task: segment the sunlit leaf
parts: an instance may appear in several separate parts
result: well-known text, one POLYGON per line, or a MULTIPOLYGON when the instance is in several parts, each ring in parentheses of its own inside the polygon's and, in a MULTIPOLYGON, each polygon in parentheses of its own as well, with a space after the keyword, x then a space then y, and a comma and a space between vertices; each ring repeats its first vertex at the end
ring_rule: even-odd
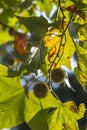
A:
POLYGON ((72 102, 67 102, 63 104, 59 104, 58 107, 59 108, 54 109, 50 114, 48 120, 48 125, 50 130, 56 129, 54 130, 61 130, 65 129, 69 130, 67 129, 72 130, 79 130, 78 123, 77 125, 77 120, 83 117, 85 110, 84 106, 85 105, 81 104, 78 109, 76 109, 75 104, 72 102))
POLYGON ((63 54, 59 63, 61 65, 65 65, 67 68, 71 69, 71 58, 73 55, 75 51, 75 49, 72 39, 69 34, 68 29, 65 34, 66 36, 66 41, 63 54))
POLYGON ((0 64, 0 76, 12 77, 20 75, 17 71, 13 71, 13 70, 7 67, 0 64))
POLYGON ((41 110, 42 108, 45 109, 49 107, 54 107, 58 106, 56 105, 59 101, 56 100, 56 97, 55 99, 49 91, 48 95, 45 98, 41 99, 37 98, 33 93, 34 92, 28 92, 28 98, 27 98, 24 88, 22 88, 20 82, 19 77, 9 78, 11 77, 6 77, 2 76, 4 75, 3 73, 7 74, 8 68, 4 67, 5 66, 0 66, 3 70, 0 76, 0 96, 1 94, 0 99, 0 128, 3 128, 3 126, 6 128, 10 128, 18 125, 25 121, 26 122, 28 123, 33 117, 34 116, 35 116, 37 112, 41 110))
POLYGON ((19 20, 15 17, 8 17, 8 26, 10 27, 14 27, 15 29, 15 26, 18 21, 19 20))
POLYGON ((32 122, 33 120, 33 118, 40 110, 50 108, 48 107, 55 108, 56 108, 58 103, 61 101, 59 101, 49 92, 47 96, 44 98, 40 99, 35 96, 33 92, 29 92, 28 95, 29 98, 27 107, 28 111, 28 113, 26 112, 24 113, 28 115, 24 116, 26 117, 25 121, 29 124, 32 118, 32 122))
MULTIPOLYGON (((63 103, 59 100, 54 97, 50 91, 48 92, 46 97, 42 98, 41 99, 35 96, 35 93, 28 88, 27 87, 23 88, 20 83, 20 77, 24 75, 28 75, 33 72, 37 72, 39 68, 47 77, 48 70, 52 70, 52 69, 61 67, 61 65, 65 65, 69 70, 71 67, 71 58, 76 50, 76 56, 77 66, 75 69, 75 73, 79 81, 82 86, 87 86, 87 15, 86 17, 87 11, 87 0, 28 0, 1 0, 0 3, 0 45, 10 40, 13 41, 12 37, 9 36, 8 31, 9 28, 14 27, 13 31, 14 41, 15 42, 14 46, 16 51, 19 52, 16 56, 18 58, 19 56, 22 57, 23 61, 21 65, 17 66, 17 70, 12 70, 6 67, 7 66, 0 65, 0 130, 4 127, 9 128, 13 127, 25 122, 30 126, 32 130, 79 130, 77 120, 83 118, 85 110, 84 104, 79 104, 81 105, 77 108, 73 102, 69 102, 63 103), (29 32, 30 36, 31 36, 29 40, 30 45, 27 53, 27 38, 26 34, 18 33, 19 29, 24 33, 29 32), (53 12, 53 17, 51 20, 50 17, 53 12), (46 16, 44 17, 42 16, 38 17, 41 14, 46 16), (79 42, 79 44, 75 43, 74 40, 79 42), (48 23, 47 19, 52 22, 48 23), (70 17, 73 13, 73 18, 70 17), (34 51, 31 51, 34 46, 34 51)), ((1 58, 2 56, 2 51, 4 54, 4 48, 1 51, 1 58)), ((30 82, 27 79, 26 82, 30 82)), ((34 80, 30 81, 31 82, 34 80)), ((27 86, 30 87, 32 86, 27 86)))
MULTIPOLYGON (((84 115, 85 109, 84 104, 82 104, 77 108, 74 102, 70 101, 65 103, 64 104, 52 97, 52 95, 48 94, 48 96, 42 99, 38 100, 39 102, 40 100, 41 109, 37 114, 33 115, 33 118, 29 121, 29 125, 32 129, 36 130, 36 126, 37 126, 38 130, 43 129, 41 130, 46 130, 50 129, 51 130, 51 129, 54 130, 52 129, 59 130, 57 129, 61 130, 66 127, 71 129, 74 130, 78 129, 77 120, 83 117, 84 115)), ((33 93, 31 93, 30 97, 33 104, 36 101, 35 96, 34 98, 33 93)), ((33 109, 29 109, 35 111, 36 105, 33 109)), ((40 105, 38 104, 37 104, 38 106, 40 105)))
POLYGON ((79 45, 76 43, 75 42, 77 53, 76 51, 77 54, 77 58, 76 56, 77 60, 77 67, 75 69, 76 74, 78 79, 82 86, 85 86, 87 83, 87 51, 86 46, 87 42, 83 42, 83 45, 81 42, 81 45, 79 45), (85 48, 84 49, 84 47, 85 47, 85 48))
POLYGON ((72 40, 69 34, 68 29, 65 34, 66 35, 62 35, 62 31, 54 28, 53 29, 49 29, 51 30, 47 32, 49 33, 46 33, 46 35, 44 39, 44 42, 46 43, 44 43, 46 47, 48 52, 47 53, 46 57, 45 58, 48 69, 48 70, 51 69, 59 67, 62 65, 64 65, 70 69, 71 67, 71 65, 70 60, 75 50, 75 48, 72 40))
POLYGON ((7 76, 8 74, 8 69, 9 71, 8 67, 6 67, 0 64, 0 76, 7 76))
POLYGON ((52 27, 53 28, 49 28, 51 29, 47 31, 49 32, 47 32, 45 37, 44 38, 44 42, 45 46, 47 49, 47 54, 45 58, 48 70, 50 68, 50 64, 53 64, 53 62, 58 52, 60 45, 61 37, 57 36, 61 34, 60 30, 57 29, 52 27))
POLYGON ((3 74, 4 72, 6 75, 7 71, 7 67, 6 69, 3 65, 2 69, 3 67, 3 71, 1 76, 0 74, 0 84, 1 82, 0 87, 0 128, 4 128, 2 127, 9 128, 15 126, 22 123, 25 117, 24 118, 25 99, 24 89, 21 87, 20 82, 18 77, 12 78, 4 77, 3 74))
POLYGON ((76 22, 72 22, 69 27, 68 30, 69 28, 69 32, 71 36, 72 37, 76 39, 82 40, 86 40, 87 38, 87 32, 86 27, 87 29, 87 24, 80 24, 76 22))
POLYGON ((80 54, 87 54, 87 51, 86 48, 83 47, 86 45, 87 42, 82 41, 81 44, 79 46, 78 43, 75 43, 76 51, 77 51, 77 53, 80 55, 80 54), (83 43, 83 44, 82 44, 83 43), (85 43, 85 44, 84 43, 85 43), (81 45, 82 44, 82 45, 81 45), (84 46, 83 45, 84 45, 84 46))
POLYGON ((28 122, 33 116, 34 115, 37 113, 40 108, 39 101, 38 99, 34 101, 32 98, 32 100, 28 100, 25 93, 24 89, 21 87, 19 78, 18 77, 12 78, 4 77, 3 74, 5 71, 5 73, 7 72, 6 67, 5 69, 3 65, 3 67, 4 71, 3 71, 1 76, 0 74, 0 96, 1 94, 0 99, 0 128, 10 128, 18 125, 25 121, 28 122), (33 109, 34 104, 31 103, 34 103, 35 101, 35 106, 34 108, 33 109), (35 111, 34 109, 35 107, 36 107, 35 111))
POLYGON ((39 130, 49 130, 48 126, 47 121, 50 111, 52 108, 48 108, 46 109, 42 109, 33 117, 29 123, 30 128, 34 130, 36 130, 36 128, 39 130))
POLYGON ((84 24, 79 30, 79 34, 78 35, 80 39, 81 40, 87 40, 87 24, 84 24), (81 38, 82 36, 82 39, 81 38))
POLYGON ((28 122, 33 116, 34 115, 37 113, 40 108, 40 103, 38 99, 34 101, 34 100, 30 98, 32 100, 28 100, 27 96, 26 96, 25 92, 20 83, 19 77, 9 78, 11 77, 2 76, 6 74, 7 75, 8 68, 4 66, 0 66, 3 70, 1 71, 0 80, 0 84, 1 82, 0 87, 0 128, 10 128, 18 125, 25 121, 28 122), (34 104, 31 103, 35 103, 35 106, 35 107, 33 108, 34 104), (34 109, 36 107, 35 111, 34 109))
POLYGON ((0 28, 0 45, 1 45, 9 41, 13 40, 12 36, 10 36, 7 29, 6 30, 2 30, 2 28, 0 28))

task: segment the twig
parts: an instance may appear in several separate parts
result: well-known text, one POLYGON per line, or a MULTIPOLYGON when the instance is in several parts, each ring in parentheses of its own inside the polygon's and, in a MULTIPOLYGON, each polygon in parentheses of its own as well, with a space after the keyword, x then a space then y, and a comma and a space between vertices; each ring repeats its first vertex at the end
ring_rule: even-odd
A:
POLYGON ((51 92, 55 98, 61 102, 60 98, 58 97, 56 93, 52 90, 51 91, 51 92))
POLYGON ((58 0, 57 7, 56 16, 55 17, 55 21, 59 20, 58 19, 58 17, 60 10, 60 1, 62 0, 58 0))

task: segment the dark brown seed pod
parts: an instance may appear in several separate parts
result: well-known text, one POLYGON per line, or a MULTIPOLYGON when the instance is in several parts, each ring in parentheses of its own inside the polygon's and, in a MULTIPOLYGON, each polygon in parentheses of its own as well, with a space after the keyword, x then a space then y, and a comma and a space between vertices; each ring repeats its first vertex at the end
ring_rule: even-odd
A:
POLYGON ((52 70, 51 75, 51 79, 54 81, 52 82, 61 83, 63 82, 66 75, 64 71, 60 68, 56 68, 58 69, 52 70))
POLYGON ((48 90, 48 85, 47 84, 43 82, 41 82, 37 83, 34 87, 34 95, 39 98, 45 98, 47 96, 48 90))

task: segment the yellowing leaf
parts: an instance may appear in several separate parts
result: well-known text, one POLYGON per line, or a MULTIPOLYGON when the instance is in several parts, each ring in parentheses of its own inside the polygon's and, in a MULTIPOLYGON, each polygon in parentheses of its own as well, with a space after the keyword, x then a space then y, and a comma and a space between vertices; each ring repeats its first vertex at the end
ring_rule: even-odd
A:
POLYGON ((81 104, 77 112, 73 112, 71 109, 71 105, 74 103, 71 101, 69 102, 67 102, 63 104, 59 104, 57 108, 51 112, 49 117, 48 120, 48 125, 50 130, 56 129, 54 130, 61 130, 65 129, 70 130, 79 130, 78 123, 77 125, 77 120, 83 117, 85 110, 85 108, 83 104, 81 104))
POLYGON ((84 69, 84 63, 83 66, 81 64, 79 69, 79 67, 76 67, 75 69, 75 73, 80 84, 84 87, 86 86, 87 82, 87 72, 85 67, 84 69), (81 66, 82 68, 80 71, 81 66), (82 71, 83 70, 85 71, 82 71))
POLYGON ((75 72, 79 81, 82 86, 86 86, 87 83, 87 51, 86 48, 84 48, 84 46, 86 47, 86 43, 85 42, 83 42, 84 44, 82 46, 77 44, 77 43, 75 43, 76 49, 77 50, 77 67, 75 68, 75 72), (85 44, 85 45, 84 45, 85 44))
POLYGON ((71 65, 70 60, 75 50, 75 48, 72 40, 69 34, 68 30, 64 33, 66 34, 62 34, 62 31, 58 29, 54 28, 49 28, 51 29, 47 32, 45 37, 44 40, 45 47, 47 47, 47 54, 45 58, 45 60, 48 70, 50 69, 54 69, 60 67, 62 65, 64 65, 70 69, 71 69, 71 65))
POLYGON ((87 40, 87 24, 85 24, 77 31, 79 31, 78 34, 80 40, 87 40))
POLYGON ((84 115, 85 110, 86 111, 85 105, 83 103, 79 105, 78 109, 76 105, 73 101, 69 101, 63 104, 68 108, 70 109, 68 110, 71 110, 75 116, 77 120, 83 117, 84 115))
MULTIPOLYGON (((72 55, 73 57, 73 55, 75 51, 75 47, 71 37, 70 36, 68 29, 65 34, 66 36, 66 38, 64 50, 63 54, 59 63, 59 65, 64 65, 68 68, 71 69, 71 60, 70 62, 72 55)), ((60 51, 61 51, 61 50, 60 49, 60 51)))
POLYGON ((29 93, 30 97, 30 104, 32 101, 32 104, 30 106, 32 105, 32 109, 30 109, 31 112, 29 112, 29 118, 31 118, 31 115, 32 117, 31 121, 30 119, 28 125, 35 130, 36 130, 36 125, 38 129, 39 130, 49 130, 47 129, 54 130, 52 129, 57 130, 63 130, 63 128, 65 128, 71 130, 79 130, 77 122, 77 120, 83 117, 85 111, 85 107, 84 104, 82 104, 77 108, 74 102, 70 101, 65 103, 61 103, 61 102, 57 100, 49 93, 48 96, 43 99, 39 99, 35 97, 33 93, 29 93), (36 113, 36 114, 33 112, 37 111, 37 107, 38 109, 39 107, 43 107, 37 112, 36 113), (30 114, 30 113, 34 114, 33 115, 30 114), (50 110, 51 108, 51 112, 50 110), (39 123, 40 123, 41 123, 40 125, 39 123), (35 127, 34 125, 35 123, 35 127), (38 123, 39 125, 38 127, 38 123), (39 102, 40 101, 42 102, 39 102), (43 125, 45 126, 42 126, 43 125))
POLYGON ((50 48, 59 43, 60 43, 60 39, 59 35, 61 34, 60 30, 57 29, 53 27, 51 27, 47 33, 45 35, 44 39, 45 43, 45 47, 49 48, 50 46, 50 48))
POLYGON ((78 46, 78 43, 75 43, 76 50, 78 54, 87 54, 87 50, 83 47, 82 48, 79 44, 78 46))

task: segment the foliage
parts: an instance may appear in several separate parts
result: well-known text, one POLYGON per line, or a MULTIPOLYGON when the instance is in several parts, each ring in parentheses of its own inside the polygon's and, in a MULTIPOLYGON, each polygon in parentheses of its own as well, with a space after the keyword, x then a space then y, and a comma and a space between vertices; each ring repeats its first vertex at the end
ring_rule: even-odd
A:
MULTIPOLYGON (((78 108, 73 101, 69 101, 62 103, 58 97, 54 92, 52 88, 52 82, 57 79, 52 80, 51 73, 55 70, 61 70, 62 66, 64 66, 70 71, 72 71, 72 64, 71 60, 75 53, 76 55, 76 59, 77 65, 74 69, 74 72, 79 82, 82 86, 85 92, 86 91, 87 79, 87 63, 86 65, 87 59, 87 0, 67 0, 69 1, 63 0, 18 0, 13 0, 9 1, 5 0, 1 0, 0 3, 0 46, 5 48, 6 42, 11 42, 12 53, 16 58, 16 65, 13 61, 9 61, 8 66, 0 65, 0 95, 1 93, 0 100, 0 128, 10 128, 20 124, 25 121, 32 130, 54 130, 52 129, 59 130, 79 130, 78 120, 84 117, 85 110, 86 112, 85 104, 80 104, 78 108), (20 82, 21 77, 30 75, 32 73, 36 73, 37 78, 31 81, 31 85, 29 86, 22 87, 22 84, 20 82), (38 77, 39 78, 37 73, 39 69, 40 69, 45 78, 44 82, 37 81, 38 77), (34 85, 40 84, 40 88, 31 87, 33 83, 36 83, 36 81, 40 83, 35 84, 34 85), (30 92, 30 87, 32 89, 30 92)), ((67 75, 64 75, 68 72, 62 72, 64 73, 63 79, 61 79, 61 74, 59 78, 63 83, 67 75)), ((0 54, 3 55, 3 50, 0 54)), ((54 74, 54 78, 57 78, 55 75, 54 74)))

